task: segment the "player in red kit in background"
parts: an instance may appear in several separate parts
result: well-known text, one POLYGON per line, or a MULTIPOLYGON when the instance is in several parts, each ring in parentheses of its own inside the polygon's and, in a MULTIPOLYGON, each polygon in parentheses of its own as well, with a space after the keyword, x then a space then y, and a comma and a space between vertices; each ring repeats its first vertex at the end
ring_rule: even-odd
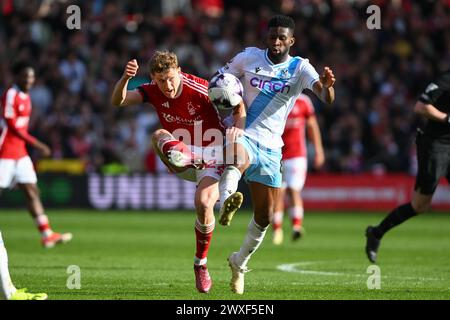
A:
MULTIPOLYGON (((157 51, 150 60, 149 69, 152 82, 141 85, 135 90, 127 90, 128 81, 137 74, 138 66, 136 59, 129 61, 122 77, 116 84, 111 101, 114 106, 125 106, 143 103, 150 103, 157 113, 163 129, 156 130, 152 136, 152 143, 156 152, 169 169, 183 179, 197 183, 195 202, 197 217, 195 224, 196 246, 196 252, 194 258, 194 269, 197 291, 205 293, 210 290, 212 283, 206 264, 207 256, 215 225, 214 206, 219 197, 218 182, 223 170, 223 138, 225 130, 218 112, 208 98, 208 82, 195 76, 181 72, 176 55, 172 52, 162 51, 157 51), (205 165, 215 161, 219 163, 205 165)), ((235 126, 244 126, 244 120, 234 116, 235 126)), ((245 108, 242 101, 239 108, 245 108)))
POLYGON ((315 149, 314 162, 314 166, 317 170, 324 164, 324 154, 320 131, 315 114, 313 105, 308 96, 301 94, 288 117, 282 138, 284 143, 282 154, 283 187, 276 205, 272 223, 273 231, 273 243, 277 245, 281 244, 283 240, 283 231, 282 226, 285 198, 287 195, 287 208, 292 224, 292 239, 297 240, 303 235, 304 231, 302 226, 304 213, 303 202, 300 193, 304 185, 307 173, 307 152, 305 134, 305 130, 315 149))
POLYGON ((36 174, 31 160, 26 149, 26 143, 38 149, 45 158, 52 153, 49 147, 28 133, 28 125, 32 109, 31 100, 29 95, 29 91, 35 82, 35 73, 33 68, 27 64, 19 63, 13 67, 13 72, 16 78, 16 82, 13 86, 9 87, 3 95, 1 101, 1 118, 4 124, 0 137, 0 195, 3 190, 12 186, 17 183, 20 188, 26 194, 27 207, 29 211, 36 223, 41 234, 42 244, 45 248, 50 248, 59 243, 64 243, 72 239, 72 234, 68 233, 62 234, 54 232, 51 228, 40 199, 36 174))

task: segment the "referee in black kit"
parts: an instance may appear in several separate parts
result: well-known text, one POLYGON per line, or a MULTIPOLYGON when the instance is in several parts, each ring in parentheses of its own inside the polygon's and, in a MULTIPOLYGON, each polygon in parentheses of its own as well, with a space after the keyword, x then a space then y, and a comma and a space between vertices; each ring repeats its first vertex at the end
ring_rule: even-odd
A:
POLYGON ((434 81, 430 83, 420 97, 414 107, 414 112, 424 118, 428 120, 424 130, 419 129, 416 140, 417 148, 418 170, 412 201, 402 205, 393 210, 378 226, 369 226, 366 230, 367 241, 365 250, 369 260, 374 263, 377 257, 377 252, 383 235, 389 230, 416 215, 429 210, 433 196, 440 179, 445 176, 450 184, 450 69, 443 73, 434 81))

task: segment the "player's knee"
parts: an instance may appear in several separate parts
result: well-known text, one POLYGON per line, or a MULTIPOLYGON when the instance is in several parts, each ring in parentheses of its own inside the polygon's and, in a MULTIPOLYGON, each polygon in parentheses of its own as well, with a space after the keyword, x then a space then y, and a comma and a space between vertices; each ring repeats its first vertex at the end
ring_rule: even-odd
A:
POLYGON ((159 141, 165 137, 171 136, 170 132, 164 129, 157 129, 152 135, 152 143, 153 141, 154 145, 157 145, 159 141))
POLYGON ((153 136, 157 136, 159 137, 163 135, 171 135, 170 132, 165 129, 158 129, 154 131, 153 136))
POLYGON ((255 221, 260 227, 265 228, 269 225, 272 219, 270 212, 266 211, 262 212, 258 213, 260 214, 255 214, 254 219, 255 221))
POLYGON ((153 133, 151 139, 152 137, 152 142, 154 146, 157 146, 159 139, 160 141, 161 135, 159 132, 159 130, 158 130, 153 133))
POLYGON ((200 212, 204 213, 208 211, 212 210, 217 200, 217 196, 214 195, 210 193, 208 193, 196 198, 195 205, 198 213, 199 212, 200 212))

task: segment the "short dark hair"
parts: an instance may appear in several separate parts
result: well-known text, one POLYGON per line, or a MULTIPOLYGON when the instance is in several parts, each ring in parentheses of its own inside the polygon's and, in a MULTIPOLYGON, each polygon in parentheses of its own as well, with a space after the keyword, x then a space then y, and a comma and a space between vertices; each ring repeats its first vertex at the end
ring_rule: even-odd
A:
POLYGON ((277 27, 289 28, 292 31, 294 31, 295 27, 295 23, 293 19, 291 17, 283 15, 275 15, 269 20, 268 24, 268 28, 277 27))
POLYGON ((19 61, 15 63, 14 63, 12 67, 12 70, 13 74, 17 75, 21 73, 24 70, 29 68, 34 69, 32 65, 29 63, 25 61, 19 61))

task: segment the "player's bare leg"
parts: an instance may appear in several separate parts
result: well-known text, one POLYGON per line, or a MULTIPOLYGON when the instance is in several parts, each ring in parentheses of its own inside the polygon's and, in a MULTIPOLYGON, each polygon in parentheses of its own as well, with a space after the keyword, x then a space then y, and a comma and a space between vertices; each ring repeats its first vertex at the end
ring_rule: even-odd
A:
POLYGON ((283 234, 283 227, 282 229, 284 210, 284 204, 285 200, 286 190, 287 189, 283 188, 281 190, 280 188, 279 196, 276 202, 274 212, 271 223, 272 223, 273 234, 272 239, 273 244, 278 245, 282 244, 284 235, 283 234))
MULTIPOLYGON (((212 283, 206 264, 207 262, 207 255, 215 224, 214 212, 213 209, 218 197, 218 181, 211 177, 205 177, 198 184, 195 197, 195 202, 197 217, 195 224, 196 242, 196 253, 194 259, 194 270, 196 281, 196 287, 199 292, 206 293, 210 290, 212 283)), ((168 144, 176 145, 179 141, 174 138, 167 130, 159 129, 152 136, 152 142, 154 149, 160 158, 170 171, 177 173, 183 172, 188 169, 188 166, 177 166, 173 164, 168 153, 169 149, 168 144)))
POLYGON ((7 300, 47 300, 47 294, 43 293, 39 293, 35 294, 27 292, 26 289, 16 289, 11 280, 8 265, 8 257, 6 249, 4 245, 1 232, 0 233, 0 300, 6 299, 7 300))
POLYGON ((0 299, 9 299, 12 295, 17 289, 14 286, 11 280, 8 265, 8 259, 6 249, 3 242, 2 236, 0 231, 0 299))
POLYGON ((220 205, 219 216, 219 222, 221 225, 228 226, 237 210, 239 209, 243 201, 243 193, 237 192, 239 180, 240 180, 244 172, 250 165, 248 154, 243 146, 237 142, 229 145, 225 148, 225 164, 227 165, 223 173, 219 182, 220 205))
POLYGON ((415 191, 411 202, 412 207, 417 214, 421 214, 426 212, 430 210, 431 206, 432 200, 433 195, 426 195, 422 194, 418 191, 415 191))
POLYGON ((304 214, 303 201, 300 195, 300 191, 288 187, 286 190, 289 202, 288 203, 288 210, 289 214, 292 224, 292 240, 297 240, 304 235, 304 230, 302 226, 304 214))
POLYGON ((385 233, 391 229, 418 214, 424 213, 430 209, 433 195, 425 195, 416 190, 414 194, 411 202, 400 206, 396 208, 388 214, 378 226, 369 226, 366 230, 366 235, 367 239, 365 251, 369 260, 374 263, 376 262, 378 250, 381 242, 381 240, 385 233))
POLYGON ((210 290, 212 283, 207 267, 207 256, 215 224, 214 210, 214 206, 218 199, 218 181, 212 177, 206 176, 200 182, 197 187, 195 198, 195 202, 197 217, 195 225, 196 241, 196 251, 194 259, 194 269, 196 280, 196 287, 199 292, 206 293, 210 290))
POLYGON ((53 232, 50 226, 49 220, 44 210, 40 197, 38 188, 36 184, 19 184, 19 186, 25 194, 26 198, 27 206, 29 212, 33 218, 41 234, 41 239, 42 245, 46 248, 51 248, 58 244, 65 243, 71 240, 73 237, 71 233, 62 233, 53 232))
POLYGON ((163 129, 157 129, 152 135, 152 143, 154 151, 155 151, 163 163, 167 166, 169 170, 175 173, 179 173, 184 171, 186 169, 184 168, 176 167, 170 163, 168 158, 163 152, 161 148, 162 145, 167 141, 175 140, 173 136, 167 131, 163 129))
POLYGON ((248 261, 261 244, 264 238, 267 229, 272 219, 275 204, 279 196, 280 188, 273 188, 256 182, 249 183, 253 206, 254 215, 248 226, 246 237, 239 251, 231 254, 228 259, 232 274, 232 278, 230 284, 232 291, 239 294, 243 294, 244 290, 244 274, 248 271, 247 266, 248 261))

